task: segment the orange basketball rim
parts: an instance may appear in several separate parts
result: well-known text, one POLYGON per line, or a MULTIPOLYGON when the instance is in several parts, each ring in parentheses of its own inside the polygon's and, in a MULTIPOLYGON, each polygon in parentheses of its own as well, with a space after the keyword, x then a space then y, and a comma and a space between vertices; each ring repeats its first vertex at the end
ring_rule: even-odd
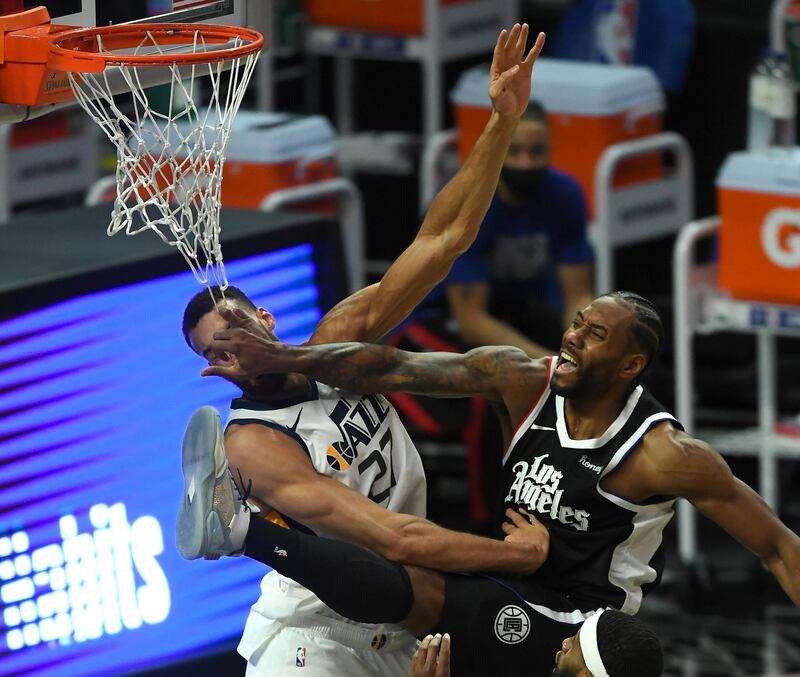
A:
POLYGON ((100 73, 108 66, 132 67, 187 66, 229 61, 261 51, 265 38, 258 32, 248 28, 208 24, 144 23, 85 28, 51 23, 46 7, 37 7, 29 10, 0 17, 0 102, 30 106, 51 104, 73 99, 73 94, 66 73, 100 73), (141 53, 143 44, 156 53, 141 53), (216 46, 233 45, 227 48, 216 46))

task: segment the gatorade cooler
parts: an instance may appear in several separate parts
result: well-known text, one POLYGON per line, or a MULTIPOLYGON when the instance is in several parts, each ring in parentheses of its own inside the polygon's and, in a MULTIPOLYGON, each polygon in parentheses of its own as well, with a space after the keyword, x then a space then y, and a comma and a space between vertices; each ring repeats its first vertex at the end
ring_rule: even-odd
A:
MULTIPOLYGON (((537 100, 547 109, 552 135, 552 161, 554 166, 574 176, 580 183, 592 208, 595 165, 603 151, 613 144, 657 133, 662 130, 662 115, 665 105, 662 89, 656 77, 648 68, 587 63, 550 59, 538 59, 535 65, 531 98, 537 100)), ((479 136, 488 120, 491 104, 488 94, 488 67, 475 67, 462 75, 451 95, 459 137, 459 155, 463 160, 479 136)), ((661 176, 661 156, 645 157, 630 160, 621 166, 616 178, 619 186, 661 176)))
MULTIPOLYGON (((424 12, 425 0, 305 0, 306 14, 312 24, 354 30, 372 31, 408 35, 420 35, 424 33, 425 21, 424 12)), ((459 5, 475 4, 478 0, 437 0, 443 10, 459 5)))
MULTIPOLYGON (((335 131, 323 116, 304 117, 281 113, 239 111, 231 129, 223 172, 221 201, 227 207, 257 209, 265 197, 278 190, 334 178, 337 174, 335 155, 335 131)), ((187 120, 176 125, 176 132, 170 140, 174 145, 191 135, 195 122, 187 120)), ((158 173, 157 180, 162 176, 169 181, 168 173, 158 173)), ((144 135, 148 139, 156 139, 156 135, 144 135)), ((151 150, 157 155, 159 149, 154 146, 151 150)))
POLYGON ((315 182, 335 177, 337 173, 335 157, 335 131, 323 116, 303 117, 280 113, 240 111, 233 123, 223 172, 222 201, 226 207, 257 208, 267 195, 277 190, 315 182))
POLYGON ((735 298, 766 302, 800 305, 800 148, 788 149, 773 148, 763 152, 738 152, 727 157, 717 178, 718 205, 721 219, 720 238, 719 284, 735 298))

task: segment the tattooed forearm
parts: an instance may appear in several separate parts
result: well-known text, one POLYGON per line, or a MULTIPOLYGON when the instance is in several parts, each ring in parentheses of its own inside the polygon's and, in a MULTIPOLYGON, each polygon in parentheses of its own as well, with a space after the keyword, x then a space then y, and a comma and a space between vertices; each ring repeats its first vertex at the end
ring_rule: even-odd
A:
POLYGON ((497 398, 499 381, 515 373, 520 360, 529 360, 522 351, 507 347, 488 347, 475 349, 463 355, 454 353, 411 353, 387 346, 354 343, 288 348, 283 367, 288 370, 301 372, 318 380, 350 391, 365 394, 396 391, 445 396, 463 396, 480 395, 497 398))
POLYGON ((342 343, 340 344, 326 344, 295 349, 303 354, 292 369, 323 382, 355 393, 366 394, 377 393, 388 390, 387 384, 397 364, 400 351, 390 347, 357 343, 342 343))

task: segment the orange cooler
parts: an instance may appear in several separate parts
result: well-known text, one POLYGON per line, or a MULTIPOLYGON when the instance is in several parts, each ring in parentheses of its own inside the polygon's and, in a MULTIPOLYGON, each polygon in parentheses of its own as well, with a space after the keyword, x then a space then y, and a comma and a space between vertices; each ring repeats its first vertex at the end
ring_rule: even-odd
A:
POLYGON ((717 178, 718 203, 721 220, 720 240, 719 285, 736 298, 757 301, 800 305, 800 148, 790 149, 773 148, 762 152, 738 152, 727 157, 717 178))
MULTIPOLYGON (((311 23, 315 25, 355 30, 382 32, 407 35, 423 35, 425 25, 425 0, 306 0, 305 5, 307 15, 311 23)), ((437 0, 443 9, 451 6, 468 4, 476 0, 437 0)))
MULTIPOLYGON (((335 155, 335 130, 323 116, 299 116, 281 113, 239 111, 231 129, 223 172, 221 201, 227 207, 256 209, 267 195, 278 190, 334 178, 337 174, 335 155)), ((194 128, 192 121, 175 125, 181 136, 189 136, 194 128)), ((177 135, 170 140, 174 144, 181 142, 177 135)))
MULTIPOLYGON (((552 135, 554 166, 574 176, 582 186, 591 206, 593 200, 594 172, 599 157, 609 145, 658 133, 662 130, 662 115, 665 105, 663 91, 655 75, 647 68, 586 63, 543 58, 536 61, 531 98, 540 102, 547 109, 552 135)), ((451 95, 459 137, 459 154, 462 161, 476 141, 488 120, 491 104, 488 95, 488 67, 472 68, 461 77, 451 95)), ((660 176, 661 159, 655 156, 635 159, 623 164, 617 175, 617 183, 624 185, 660 176)))
POLYGON ((228 207, 256 208, 267 195, 277 190, 315 182, 335 177, 337 173, 335 157, 335 132, 327 119, 321 116, 304 117, 280 113, 239 111, 232 127, 223 173, 222 202, 228 207))

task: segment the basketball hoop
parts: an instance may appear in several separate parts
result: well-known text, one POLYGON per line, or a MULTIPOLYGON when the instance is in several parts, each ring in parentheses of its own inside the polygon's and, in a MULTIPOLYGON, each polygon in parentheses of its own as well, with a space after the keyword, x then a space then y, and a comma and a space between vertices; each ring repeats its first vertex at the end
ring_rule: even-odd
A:
POLYGON ((199 283, 227 285, 221 248, 219 219, 222 172, 230 130, 264 42, 263 36, 254 30, 209 24, 127 24, 65 31, 49 36, 48 69, 66 72, 74 97, 117 147, 117 193, 108 235, 124 232, 131 236, 150 229, 185 257, 199 283), (169 85, 169 102, 167 111, 154 110, 144 90, 153 80, 143 76, 144 69, 164 68, 164 82, 169 85), (123 80, 125 93, 132 93, 132 113, 125 113, 115 99, 120 89, 118 80, 112 85, 106 67, 113 66, 123 80), (201 108, 195 100, 201 97, 199 77, 209 77, 211 93, 208 105, 201 108))

